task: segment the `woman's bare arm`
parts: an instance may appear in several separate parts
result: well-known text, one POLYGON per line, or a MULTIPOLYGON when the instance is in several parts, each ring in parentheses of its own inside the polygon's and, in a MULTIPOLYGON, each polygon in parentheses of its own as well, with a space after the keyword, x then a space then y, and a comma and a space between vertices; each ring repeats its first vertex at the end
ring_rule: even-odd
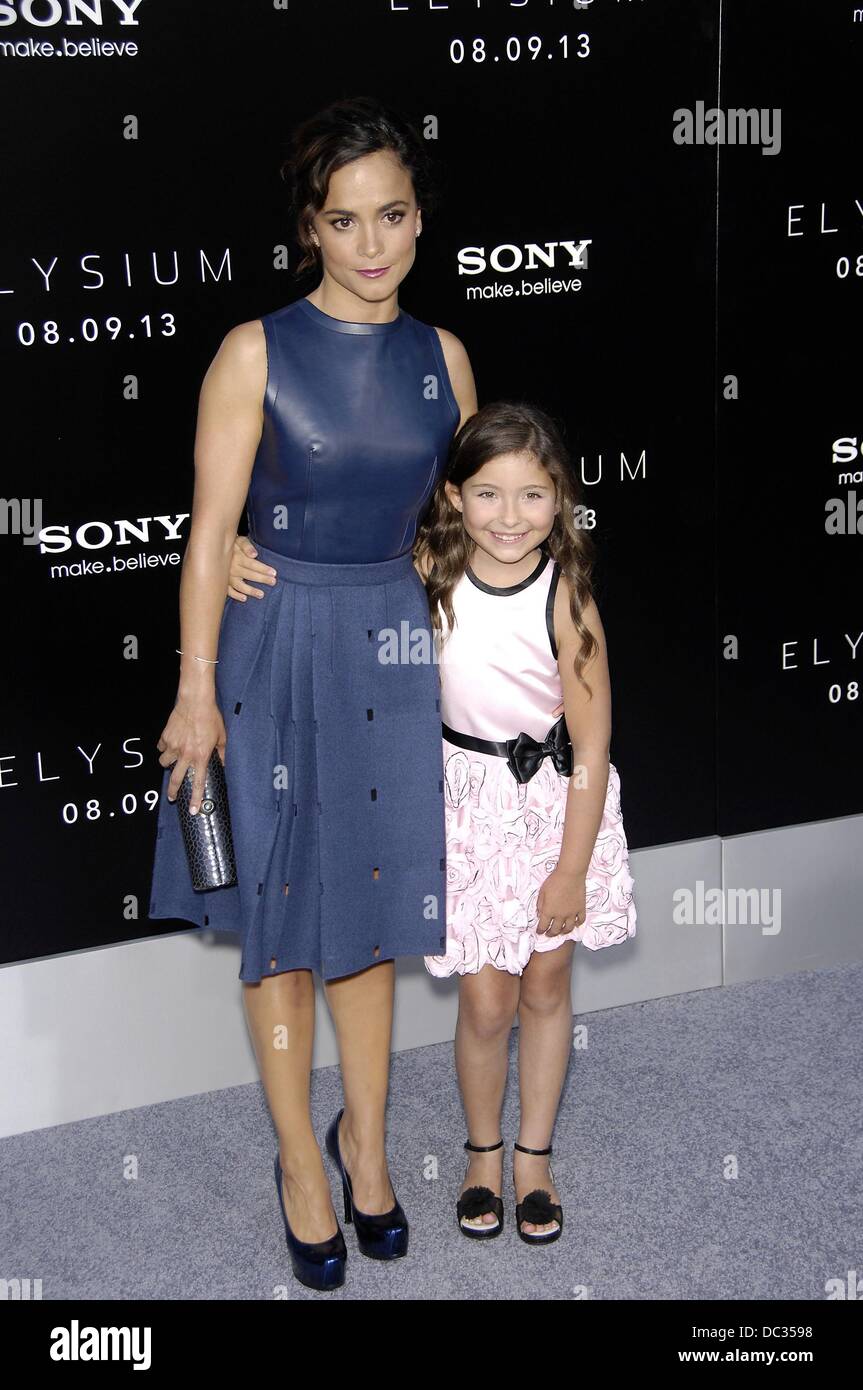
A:
POLYGON ((191 804, 196 810, 202 796, 206 763, 215 746, 224 757, 225 732, 215 695, 215 659, 232 549, 263 425, 263 400, 266 386, 267 364, 263 327, 259 319, 236 326, 227 333, 204 378, 200 392, 194 453, 195 481, 190 533, 183 559, 180 588, 180 673, 176 702, 159 742, 161 766, 175 765, 168 786, 169 799, 174 799, 190 762, 196 766, 191 804))

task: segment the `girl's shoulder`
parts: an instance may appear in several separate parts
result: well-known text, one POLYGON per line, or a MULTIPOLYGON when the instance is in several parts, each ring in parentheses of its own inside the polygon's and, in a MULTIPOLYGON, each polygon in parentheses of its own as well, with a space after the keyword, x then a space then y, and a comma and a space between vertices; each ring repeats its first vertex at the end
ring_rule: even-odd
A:
MULTIPOLYGON (((553 622, 557 648, 574 646, 577 650, 583 643, 573 620, 571 602, 573 586, 565 573, 555 560, 553 614, 553 622)), ((601 650, 605 644, 604 630, 598 608, 592 594, 581 609, 581 622, 592 634, 601 650)))

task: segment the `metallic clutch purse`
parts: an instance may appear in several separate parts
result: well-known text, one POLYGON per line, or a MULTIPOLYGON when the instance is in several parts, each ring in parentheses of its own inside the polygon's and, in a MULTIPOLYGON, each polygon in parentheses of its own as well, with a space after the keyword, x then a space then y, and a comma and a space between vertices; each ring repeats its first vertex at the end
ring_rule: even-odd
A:
POLYGON ((178 791, 176 802, 194 890, 202 890, 233 886, 237 879, 224 769, 218 750, 214 748, 207 767, 203 797, 197 814, 192 816, 189 811, 194 768, 188 768, 178 791))

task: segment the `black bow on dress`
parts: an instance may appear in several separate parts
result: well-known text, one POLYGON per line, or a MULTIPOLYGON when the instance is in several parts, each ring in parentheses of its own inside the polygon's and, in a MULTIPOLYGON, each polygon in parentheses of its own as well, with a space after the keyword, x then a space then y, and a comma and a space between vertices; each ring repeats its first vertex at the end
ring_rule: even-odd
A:
POLYGON ((508 766, 519 783, 526 783, 535 775, 545 757, 550 756, 558 773, 563 776, 571 776, 573 769, 573 751, 563 714, 541 743, 522 731, 516 738, 506 741, 508 766))

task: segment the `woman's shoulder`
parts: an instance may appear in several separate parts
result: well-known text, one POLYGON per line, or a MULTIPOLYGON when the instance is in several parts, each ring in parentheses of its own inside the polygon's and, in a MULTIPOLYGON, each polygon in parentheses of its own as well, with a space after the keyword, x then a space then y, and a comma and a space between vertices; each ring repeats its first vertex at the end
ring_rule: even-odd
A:
POLYGON ((434 328, 432 329, 437 335, 445 354, 455 357, 460 353, 467 355, 464 345, 460 339, 448 329, 439 326, 427 325, 434 328))
POLYGON ((225 333, 220 349, 238 361, 239 365, 246 364, 251 365, 257 362, 266 351, 264 326, 261 317, 235 325, 225 333))
POLYGON ((304 301, 302 297, 264 313, 259 317, 236 324, 224 335, 219 351, 222 361, 226 358, 233 367, 254 377, 256 385, 262 371, 269 372, 268 343, 271 351, 275 344, 284 347, 286 334, 297 330, 305 318, 301 308, 304 301))
POLYGON ((259 400, 263 392, 267 374, 267 356, 264 331, 260 320, 251 320, 234 326, 225 333, 205 376, 205 382, 209 391, 216 391, 230 401, 243 400, 247 395, 250 399, 259 400))
POLYGON ((468 353, 462 341, 451 331, 438 326, 426 325, 437 335, 450 376, 454 384, 457 378, 462 377, 467 373, 471 373, 470 380, 473 380, 468 353))
POLYGON ((456 403, 459 409, 460 424, 465 422, 478 408, 475 379, 467 350, 456 334, 445 328, 427 323, 403 312, 410 320, 429 336, 437 345, 443 357, 456 403))

